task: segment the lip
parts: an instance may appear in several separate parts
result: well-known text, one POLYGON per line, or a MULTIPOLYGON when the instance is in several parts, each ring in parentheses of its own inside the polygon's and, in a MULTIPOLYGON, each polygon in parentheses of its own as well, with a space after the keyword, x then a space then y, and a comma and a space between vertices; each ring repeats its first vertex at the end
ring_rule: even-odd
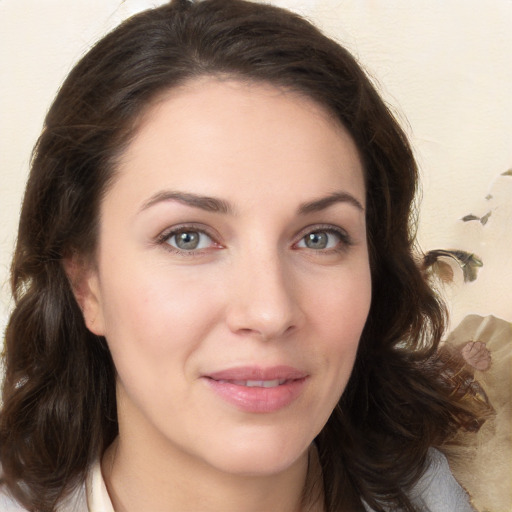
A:
POLYGON ((288 406, 298 398, 302 392, 308 379, 307 372, 288 366, 279 366, 264 368, 250 366, 252 367, 239 367, 222 370, 207 374, 202 377, 205 382, 214 393, 228 403, 245 412, 256 413, 267 413, 276 412, 288 406), (279 385, 273 385, 273 387, 265 387, 255 384, 251 388, 239 382, 253 381, 253 383, 260 381, 272 382, 279 381, 279 385))

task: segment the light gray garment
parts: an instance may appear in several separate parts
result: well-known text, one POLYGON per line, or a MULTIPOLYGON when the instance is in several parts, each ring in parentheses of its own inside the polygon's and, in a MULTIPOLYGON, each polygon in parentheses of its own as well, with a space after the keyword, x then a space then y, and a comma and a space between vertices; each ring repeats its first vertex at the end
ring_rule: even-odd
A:
MULTIPOLYGON (((475 512, 475 509, 471 506, 468 495, 455 479, 450 470, 446 457, 440 452, 434 449, 430 449, 428 454, 429 458, 429 466, 423 476, 419 479, 409 497, 421 512, 475 512)), ((365 505, 366 511, 371 512, 374 510, 365 505)))
MULTIPOLYGON (((417 483, 410 497, 421 512, 475 512, 470 504, 468 496, 452 475, 445 456, 432 448, 429 453, 430 464, 426 472, 417 483)), ((112 509, 110 502, 106 503, 100 499, 90 499, 94 503, 92 511, 88 509, 86 495, 86 488, 85 484, 59 506, 59 512, 105 512, 112 509)), ((1 490, 0 495, 0 512, 27 512, 1 490)), ((100 488, 107 493, 102 481, 94 488, 89 487, 89 491, 93 495, 99 493, 100 488)), ((366 506, 367 512, 373 512, 370 508, 366 506)))
POLYGON ((429 452, 430 463, 427 471, 417 483, 413 491, 411 498, 421 511, 436 512, 474 512, 474 508, 470 504, 468 496, 464 490, 455 479, 450 470, 446 457, 439 451, 432 449, 429 452))

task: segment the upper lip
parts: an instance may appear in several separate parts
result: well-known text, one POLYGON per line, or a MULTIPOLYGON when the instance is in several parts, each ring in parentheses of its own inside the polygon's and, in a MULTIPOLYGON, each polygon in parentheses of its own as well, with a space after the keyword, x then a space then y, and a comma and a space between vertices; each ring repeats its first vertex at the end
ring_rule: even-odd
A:
POLYGON ((248 380, 259 381, 282 380, 293 380, 302 379, 308 376, 308 372, 286 365, 278 365, 280 366, 267 367, 247 366, 230 368, 206 374, 203 376, 214 380, 235 381, 244 381, 248 380))

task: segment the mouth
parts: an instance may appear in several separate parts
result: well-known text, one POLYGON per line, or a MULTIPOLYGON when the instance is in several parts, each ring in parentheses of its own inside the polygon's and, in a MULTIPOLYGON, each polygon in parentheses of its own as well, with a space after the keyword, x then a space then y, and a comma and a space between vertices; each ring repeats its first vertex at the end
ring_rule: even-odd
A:
POLYGON ((280 366, 264 369, 252 367, 235 368, 212 373, 204 376, 203 379, 214 393, 224 401, 242 411, 253 413, 267 413, 276 412, 289 406, 302 395, 309 376, 306 372, 287 366, 280 366))

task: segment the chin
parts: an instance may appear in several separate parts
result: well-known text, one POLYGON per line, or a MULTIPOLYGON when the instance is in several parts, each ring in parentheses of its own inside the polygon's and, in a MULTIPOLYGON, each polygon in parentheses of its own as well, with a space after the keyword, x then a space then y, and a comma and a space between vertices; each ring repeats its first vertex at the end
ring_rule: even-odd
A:
POLYGON ((284 458, 269 457, 261 456, 255 457, 248 455, 242 458, 231 458, 225 461, 217 461, 217 466, 222 472, 234 475, 249 477, 261 477, 270 476, 282 473, 288 470, 293 466, 298 463, 307 452, 301 453, 294 457, 284 458))
POLYGON ((306 457, 311 442, 300 440, 294 441, 288 437, 287 439, 272 438, 272 436, 260 436, 249 439, 232 439, 223 446, 227 447, 222 450, 215 450, 215 453, 211 453, 211 463, 223 472, 243 476, 267 476, 281 473, 300 463, 303 457, 306 457))

